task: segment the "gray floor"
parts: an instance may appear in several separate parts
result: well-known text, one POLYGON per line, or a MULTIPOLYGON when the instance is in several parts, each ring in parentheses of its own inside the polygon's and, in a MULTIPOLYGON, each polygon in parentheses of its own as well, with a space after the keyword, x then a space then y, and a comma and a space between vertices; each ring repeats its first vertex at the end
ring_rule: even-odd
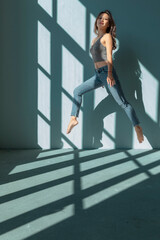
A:
POLYGON ((132 150, 133 149, 123 150, 107 150, 103 149, 87 150, 59 149, 57 150, 0 150, 0 157, 0 240, 4 240, 34 239, 39 240, 43 239, 64 240, 154 240, 160 240, 160 150, 156 149, 132 150))

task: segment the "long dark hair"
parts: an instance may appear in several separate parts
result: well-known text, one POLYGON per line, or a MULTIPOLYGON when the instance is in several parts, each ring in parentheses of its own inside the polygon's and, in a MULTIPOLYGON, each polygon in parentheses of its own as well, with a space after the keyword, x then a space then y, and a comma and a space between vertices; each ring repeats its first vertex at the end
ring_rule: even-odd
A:
POLYGON ((112 38, 113 42, 113 46, 112 48, 114 51, 117 47, 116 42, 116 38, 115 40, 116 36, 116 27, 115 22, 112 16, 111 11, 107 10, 103 10, 105 11, 101 11, 98 15, 95 21, 94 28, 94 32, 97 36, 98 32, 97 34, 98 27, 97 26, 97 21, 99 17, 102 13, 104 13, 108 14, 109 18, 109 26, 106 30, 107 33, 111 33, 112 38))

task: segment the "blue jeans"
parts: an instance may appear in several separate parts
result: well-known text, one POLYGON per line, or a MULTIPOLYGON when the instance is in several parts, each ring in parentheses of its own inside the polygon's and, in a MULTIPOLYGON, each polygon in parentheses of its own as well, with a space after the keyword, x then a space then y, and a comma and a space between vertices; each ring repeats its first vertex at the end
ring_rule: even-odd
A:
POLYGON ((81 84, 75 88, 73 92, 74 96, 71 114, 71 116, 75 116, 77 117, 79 116, 79 112, 82 101, 82 96, 83 94, 92 90, 100 87, 105 86, 108 93, 108 94, 112 95, 115 100, 125 112, 129 118, 133 126, 139 125, 141 123, 136 115, 135 111, 132 106, 126 99, 124 95, 122 90, 121 85, 116 74, 114 67, 111 69, 113 69, 112 73, 113 77, 115 80, 116 84, 112 86, 109 85, 107 81, 108 69, 108 64, 104 66, 97 69, 95 67, 95 73, 92 77, 81 84))

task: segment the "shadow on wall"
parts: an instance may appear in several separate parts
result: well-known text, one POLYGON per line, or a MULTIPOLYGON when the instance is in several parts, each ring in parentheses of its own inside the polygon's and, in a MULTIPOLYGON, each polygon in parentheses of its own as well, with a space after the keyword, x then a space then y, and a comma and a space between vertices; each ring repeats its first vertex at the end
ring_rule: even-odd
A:
MULTIPOLYGON (((139 62, 132 49, 129 48, 129 46, 125 46, 125 51, 120 49, 116 56, 114 63, 115 69, 114 68, 116 78, 118 78, 121 83, 122 88, 125 96, 129 103, 133 106, 136 111, 137 115, 140 120, 143 132, 150 144, 154 148, 158 148, 160 140, 160 129, 158 124, 146 113, 145 108, 143 101, 143 93, 142 84, 145 79, 143 78, 139 62), (152 134, 152 130, 157 133, 156 136, 152 134), (116 69, 118 69, 118 75, 116 69)), ((99 103, 93 111, 92 116, 93 124, 88 125, 86 129, 90 128, 91 135, 93 132, 93 147, 97 148, 104 146, 101 142, 103 133, 110 137, 115 143, 115 148, 129 148, 133 146, 133 133, 131 128, 130 123, 124 111, 117 104, 111 95, 109 95, 99 103), (117 115, 116 116, 116 129, 115 138, 109 135, 109 133, 105 131, 104 122, 105 117, 116 111, 117 115)), ((157 106, 153 106, 154 109, 157 106)), ((148 97, 151 98, 151 96, 148 97)), ((158 111, 158 109, 155 110, 158 111)))

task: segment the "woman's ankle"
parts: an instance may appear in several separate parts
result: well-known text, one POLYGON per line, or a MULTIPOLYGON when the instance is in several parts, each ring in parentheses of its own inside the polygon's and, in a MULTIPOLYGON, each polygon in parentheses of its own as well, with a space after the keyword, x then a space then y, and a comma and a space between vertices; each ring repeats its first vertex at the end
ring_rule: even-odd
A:
POLYGON ((138 124, 133 127, 137 128, 141 128, 142 127, 138 124))
POLYGON ((76 120, 76 116, 71 116, 72 121, 73 120, 76 120))

